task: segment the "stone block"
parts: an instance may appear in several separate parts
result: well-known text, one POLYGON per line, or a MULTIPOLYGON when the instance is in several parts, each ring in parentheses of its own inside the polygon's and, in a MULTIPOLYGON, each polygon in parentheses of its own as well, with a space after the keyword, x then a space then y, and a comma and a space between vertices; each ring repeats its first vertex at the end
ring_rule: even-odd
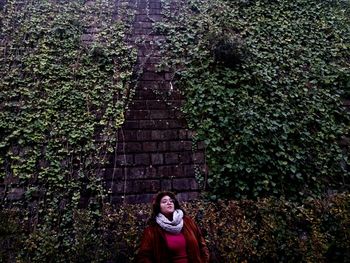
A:
POLYGON ((147 110, 147 105, 146 101, 142 100, 135 100, 131 103, 130 108, 133 110, 147 110))
POLYGON ((165 178, 179 178, 184 177, 183 168, 182 166, 178 165, 166 165, 158 167, 158 173, 160 177, 165 178))
POLYGON ((174 191, 185 191, 194 190, 198 190, 198 185, 195 179, 193 178, 175 178, 177 179, 173 179, 173 185, 174 191))
POLYGON ((158 125, 157 126, 157 121, 153 120, 141 120, 140 119, 139 124, 140 129, 156 129, 158 125))
POLYGON ((133 181, 128 181, 127 183, 129 192, 138 193, 154 193, 160 190, 160 180, 137 180, 133 181))
POLYGON ((168 148, 172 151, 182 151, 184 149, 183 144, 184 141, 171 141, 169 142, 170 148, 168 148))
POLYGON ((150 158, 149 154, 143 153, 139 153, 134 155, 134 164, 137 165, 149 165, 150 163, 150 158))
POLYGON ((185 164, 193 163, 192 162, 193 158, 192 157, 192 152, 190 151, 183 151, 185 152, 181 152, 179 155, 179 159, 180 163, 185 164))
POLYGON ((152 140, 174 140, 178 139, 178 135, 177 130, 153 130, 152 133, 152 140))
POLYGON ((127 111, 126 119, 127 118, 128 119, 134 120, 149 119, 149 111, 147 110, 131 110, 127 111))
POLYGON ((161 152, 167 151, 169 150, 169 146, 168 142, 164 141, 165 142, 158 142, 157 145, 157 150, 161 152))
POLYGON ((144 67, 145 70, 148 71, 156 71, 157 67, 157 64, 150 63, 146 63, 144 67))
POLYGON ((110 202, 113 204, 120 204, 124 202, 124 196, 120 195, 114 195, 110 197, 110 202))
POLYGON ((125 198, 125 202, 128 203, 134 204, 137 203, 151 203, 154 197, 154 194, 142 194, 138 195, 127 195, 125 198))
POLYGON ((137 8, 139 9, 143 9, 148 8, 148 3, 145 1, 137 1, 137 8))
POLYGON ((162 9, 159 8, 155 9, 157 8, 153 8, 149 10, 149 14, 152 15, 161 15, 162 13, 162 9))
POLYGON ((187 140, 189 139, 189 135, 188 137, 189 130, 187 129, 183 129, 179 130, 179 139, 183 140, 187 140))
MULTIPOLYGON (((142 48, 138 48, 137 52, 137 56, 140 57, 148 57, 151 51, 152 50, 147 49, 143 47, 142 48)), ((146 29, 141 29, 137 30, 138 31, 142 32, 148 30, 146 29)), ((136 30, 135 28, 134 31, 136 31, 136 30)), ((148 31, 150 31, 149 29, 148 31)), ((142 34, 141 32, 140 34, 142 34)))
POLYGON ((138 35, 148 35, 152 33, 153 33, 153 28, 134 28, 133 30, 133 34, 138 35))
POLYGON ((144 72, 144 73, 141 78, 142 78, 143 81, 163 81, 164 79, 164 74, 160 73, 157 73, 149 71, 150 72, 144 72))
POLYGON ((192 141, 183 141, 182 145, 183 143, 183 150, 188 151, 192 151, 192 141))
POLYGON ((167 81, 171 81, 173 79, 174 75, 173 73, 165 73, 164 75, 164 79, 167 81))
POLYGON ((183 166, 181 165, 174 165, 176 166, 172 166, 171 169, 171 176, 174 177, 184 177, 183 166))
POLYGON ((144 81, 140 80, 138 83, 137 89, 136 92, 140 90, 146 90, 144 89, 152 91, 153 90, 158 90, 159 86, 159 82, 157 81, 144 81))
POLYGON ((203 152, 197 152, 193 153, 193 162, 196 164, 203 164, 205 160, 205 157, 203 152))
POLYGON ((152 165, 162 165, 164 162, 164 158, 163 154, 159 153, 154 153, 156 154, 151 154, 151 161, 152 165))
POLYGON ((195 137, 195 131, 189 130, 188 133, 188 139, 192 139, 191 140, 195 137))
POLYGON ((147 14, 136 14, 135 17, 135 22, 147 22, 151 21, 150 17, 147 16, 147 14))
POLYGON ((139 122, 137 121, 128 120, 124 122, 122 127, 125 129, 139 129, 139 122))
MULTIPOLYGON (((118 142, 116 147, 115 150, 117 153, 125 153, 125 150, 126 142, 122 141, 121 140, 120 138, 119 142, 118 142)), ((112 160, 114 157, 115 156, 111 156, 112 160)))
POLYGON ((154 128, 157 129, 167 129, 169 128, 169 124, 168 120, 155 120, 155 122, 156 124, 154 128))
POLYGON ((157 174, 157 169, 151 165, 145 168, 145 178, 155 178, 159 177, 158 172, 157 174))
POLYGON ((152 133, 152 140, 164 140, 164 132, 160 130, 153 130, 152 133))
POLYGON ((199 193, 197 192, 181 192, 183 193, 178 193, 176 197, 177 197, 177 198, 180 202, 184 201, 188 201, 197 199, 199 197, 199 193))
POLYGON ((151 131, 149 130, 141 130, 137 131, 137 140, 140 141, 147 141, 151 140, 152 136, 151 135, 151 131))
MULTIPOLYGON (((146 62, 147 60, 147 63, 157 64, 161 61, 161 57, 155 56, 150 56, 152 57, 147 57, 146 62)), ((148 36, 150 37, 149 40, 154 41, 166 41, 166 38, 163 36, 148 36)), ((159 85, 159 82, 156 84, 159 85)))
POLYGON ((129 167, 131 168, 126 168, 127 170, 126 169, 128 179, 138 179, 145 178, 146 174, 145 169, 144 167, 129 167))
POLYGON ((179 154, 175 152, 173 153, 165 153, 165 164, 175 164, 179 163, 179 154))
POLYGON ((191 190, 190 182, 188 178, 182 178, 180 179, 173 179, 172 182, 173 187, 174 191, 187 191, 191 190))
POLYGON ((155 119, 170 119, 174 117, 174 112, 170 110, 151 110, 150 113, 150 118, 154 120, 155 119))
POLYGON ((152 22, 144 21, 140 22, 135 22, 134 24, 134 28, 147 29, 152 29, 153 27, 153 26, 152 22))
POLYGON ((161 9, 161 2, 150 2, 149 7, 151 9, 161 9))
POLYGON ((131 154, 117 154, 114 158, 113 160, 112 158, 112 163, 117 165, 119 166, 132 165, 134 161, 133 159, 133 155, 131 154))
MULTIPOLYGON (((164 110, 168 108, 168 106, 165 101, 164 101, 160 99, 156 100, 148 100, 147 103, 147 108, 151 110, 164 110)), ((151 115, 152 117, 152 114, 151 115)))
POLYGON ((172 184, 171 179, 162 179, 161 182, 161 191, 171 191, 172 189, 172 184))
POLYGON ((195 169, 194 165, 190 164, 189 165, 185 165, 182 167, 184 167, 183 171, 184 169, 184 177, 194 177, 195 175, 195 169))
POLYGON ((123 178, 124 176, 124 168, 105 168, 103 176, 104 180, 119 180, 123 178))
MULTIPOLYGON (((146 99, 144 100, 152 99, 150 100, 159 99, 160 96, 151 90, 140 90, 136 91, 134 98, 141 99, 146 99)), ((145 118, 143 119, 147 119, 149 118, 145 118)))
POLYGON ((144 152, 153 152, 158 151, 157 142, 143 142, 142 144, 142 148, 144 152))
POLYGON ((189 179, 190 181, 190 186, 191 190, 198 190, 199 188, 199 186, 195 178, 191 178, 189 179))
POLYGON ((169 178, 173 175, 172 174, 171 166, 162 166, 158 167, 158 175, 162 178, 169 178))
POLYGON ((118 131, 118 136, 120 142, 120 140, 127 141, 137 141, 137 134, 135 130, 125 130, 123 129, 118 131))
POLYGON ((168 122, 168 127, 171 128, 182 128, 186 127, 186 123, 182 122, 183 121, 176 119, 172 119, 174 120, 167 120, 168 122))
POLYGON ((149 16, 150 16, 153 21, 158 22, 162 21, 164 17, 164 15, 162 15, 160 11, 162 10, 159 9, 155 9, 158 11, 156 12, 151 12, 149 16))
POLYGON ((205 149, 205 143, 202 141, 201 141, 197 143, 197 148, 198 150, 202 150, 205 149))
POLYGON ((108 181, 107 187, 108 191, 110 191, 114 194, 120 194, 124 193, 124 189, 125 185, 123 181, 119 181, 115 182, 114 181, 110 181, 109 183, 108 181))
POLYGON ((125 143, 125 152, 127 153, 140 152, 142 149, 142 144, 137 142, 129 142, 125 143))

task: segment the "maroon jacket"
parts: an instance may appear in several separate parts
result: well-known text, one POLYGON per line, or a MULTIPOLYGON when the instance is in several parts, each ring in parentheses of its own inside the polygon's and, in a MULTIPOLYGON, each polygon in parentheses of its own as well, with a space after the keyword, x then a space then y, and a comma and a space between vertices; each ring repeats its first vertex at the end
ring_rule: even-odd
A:
MULTIPOLYGON (((136 260, 137 263, 171 263, 170 256, 166 241, 164 232, 158 224, 154 223, 145 229, 142 237, 140 246, 136 260)), ((188 263, 209 263, 209 252, 204 239, 198 227, 192 219, 184 215, 184 225, 182 231, 186 241, 186 247, 188 258, 188 263)))

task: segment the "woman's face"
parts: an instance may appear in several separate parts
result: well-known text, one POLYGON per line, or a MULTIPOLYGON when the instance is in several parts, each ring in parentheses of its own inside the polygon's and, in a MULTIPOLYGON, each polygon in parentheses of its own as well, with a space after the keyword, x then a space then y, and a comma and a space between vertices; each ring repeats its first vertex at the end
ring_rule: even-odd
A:
POLYGON ((162 199, 160 201, 160 211, 163 215, 168 216, 172 215, 174 211, 174 200, 170 197, 166 195, 167 196, 162 197, 162 199))

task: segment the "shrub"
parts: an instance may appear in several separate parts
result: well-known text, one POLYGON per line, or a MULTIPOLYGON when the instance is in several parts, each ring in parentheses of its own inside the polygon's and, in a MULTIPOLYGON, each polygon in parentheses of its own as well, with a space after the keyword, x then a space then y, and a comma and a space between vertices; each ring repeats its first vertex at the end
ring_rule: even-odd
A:
MULTIPOLYGON (((200 200, 188 202, 182 204, 187 214, 196 220, 203 232, 211 255, 211 262, 350 262, 350 198, 350 194, 339 194, 299 204, 289 201, 270 198, 257 201, 246 200, 242 201, 222 200, 211 202, 200 200)), ((124 205, 114 208, 105 204, 102 217, 96 225, 92 224, 88 210, 77 210, 74 219, 74 232, 66 233, 65 239, 69 238, 73 240, 68 251, 59 249, 62 241, 54 232, 38 227, 30 226, 22 222, 20 211, 5 210, 1 211, 0 216, 2 220, 0 245, 0 260, 4 262, 16 259, 20 262, 49 262, 54 258, 55 262, 68 260, 72 262, 131 262, 135 256, 142 232, 150 215, 151 205, 124 205)))

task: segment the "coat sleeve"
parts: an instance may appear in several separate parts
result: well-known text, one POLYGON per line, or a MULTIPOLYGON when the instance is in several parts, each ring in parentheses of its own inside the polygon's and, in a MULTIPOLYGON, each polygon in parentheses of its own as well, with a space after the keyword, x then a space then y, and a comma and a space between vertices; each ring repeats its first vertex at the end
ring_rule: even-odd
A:
POLYGON ((203 261, 203 263, 208 263, 209 261, 210 256, 208 248, 206 244, 206 242, 201 232, 201 231, 197 225, 196 224, 198 231, 198 241, 201 254, 201 257, 203 261))
POLYGON ((210 254, 204 238, 200 229, 193 219, 189 218, 188 218, 190 223, 191 223, 195 232, 196 237, 198 244, 200 252, 200 256, 202 261, 202 263, 208 263, 210 259, 210 254))
POLYGON ((141 240, 139 248, 137 255, 136 260, 137 263, 151 263, 155 262, 154 255, 154 249, 153 244, 154 234, 152 230, 153 229, 149 227, 144 230, 141 240))

